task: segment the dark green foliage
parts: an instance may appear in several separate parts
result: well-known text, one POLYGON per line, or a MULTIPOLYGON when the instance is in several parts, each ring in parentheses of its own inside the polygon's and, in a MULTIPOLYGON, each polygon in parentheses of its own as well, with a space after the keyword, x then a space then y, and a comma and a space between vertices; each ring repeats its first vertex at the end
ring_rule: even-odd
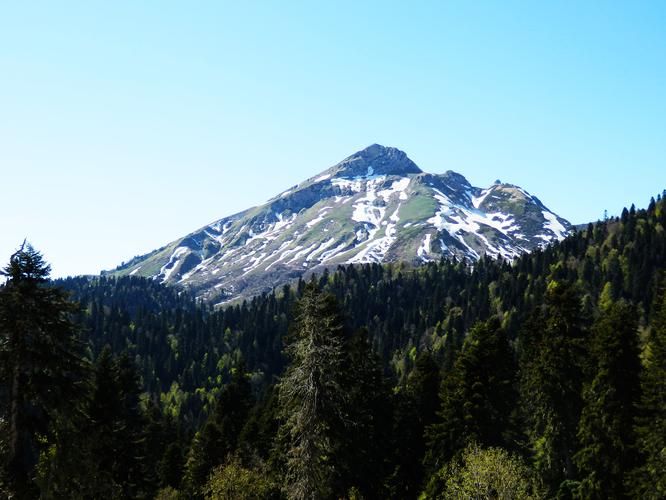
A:
POLYGON ((427 464, 431 473, 439 469, 470 443, 475 442, 483 447, 498 446, 509 448, 514 445, 511 441, 511 414, 516 402, 516 367, 513 351, 510 346, 506 334, 501 328, 496 318, 483 323, 477 324, 470 332, 458 356, 451 372, 444 378, 440 392, 440 408, 437 421, 427 428, 428 444, 427 464))
POLYGON ((151 488, 148 482, 155 479, 149 472, 148 466, 153 467, 145 462, 145 420, 139 405, 140 383, 134 367, 125 354, 114 359, 109 348, 104 348, 96 361, 92 398, 87 412, 90 420, 85 439, 89 445, 89 464, 96 479, 95 484, 94 496, 109 498, 132 498, 145 496, 151 488))
POLYGON ((147 462, 147 435, 148 423, 140 404, 140 384, 134 365, 126 356, 113 357, 110 348, 104 348, 95 362, 89 392, 83 400, 84 416, 75 420, 63 419, 54 426, 56 438, 40 459, 39 482, 42 497, 50 498, 150 498, 155 488, 157 479, 154 473, 154 464, 147 462))
POLYGON ((159 462, 157 471, 160 485, 163 487, 170 487, 176 489, 179 487, 182 478, 184 466, 184 462, 183 451, 181 447, 177 442, 172 442, 166 449, 163 456, 159 462))
POLYGON ((341 490, 353 486, 366 498, 378 498, 385 497, 382 480, 386 475, 387 463, 390 452, 391 420, 390 388, 383 375, 379 358, 372 350, 368 342, 366 330, 359 330, 347 340, 345 347, 346 354, 344 389, 347 395, 347 416, 341 445, 339 469, 341 490))
POLYGON ((666 498, 666 295, 664 286, 657 302, 657 310, 653 319, 645 351, 645 367, 641 379, 642 396, 639 407, 640 412, 636 421, 637 447, 640 454, 639 465, 632 474, 628 482, 630 490, 635 498, 653 499, 666 498))
POLYGON ((423 458, 426 448, 425 431, 435 420, 439 404, 438 393, 441 379, 439 368, 430 352, 426 351, 417 356, 414 368, 407 379, 406 385, 399 390, 393 397, 394 414, 391 441, 392 454, 391 461, 392 469, 387 481, 388 492, 392 498, 413 498, 421 489, 424 478, 423 458))
POLYGON ((594 377, 583 389, 583 408, 578 429, 578 436, 581 448, 574 458, 580 472, 581 482, 579 494, 581 498, 610 499, 625 498, 624 478, 636 464, 633 425, 639 394, 639 373, 640 369, 636 311, 626 303, 622 301, 608 305, 607 309, 601 311, 601 315, 592 328, 590 344, 590 372, 594 377))
POLYGON ((256 455, 262 460, 267 461, 273 458, 275 462, 280 462, 282 457, 278 457, 279 449, 273 447, 273 442, 274 438, 277 434, 280 423, 279 418, 279 407, 276 387, 274 384, 268 386, 264 391, 257 403, 251 410, 239 437, 239 448, 241 451, 241 455, 245 456, 251 453, 256 455))
POLYGON ((82 358, 82 349, 70 316, 76 308, 62 289, 52 287, 48 280, 50 269, 40 254, 26 243, 12 257, 2 273, 8 279, 0 289, 0 404, 0 419, 6 427, 3 434, 6 439, 3 447, 6 454, 3 459, 10 489, 20 498, 34 495, 34 486, 31 481, 37 461, 41 441, 49 435, 51 423, 63 414, 76 412, 78 397, 82 392, 86 365, 82 358))
POLYGON ((279 398, 281 415, 283 422, 280 432, 284 439, 286 455, 284 489, 288 497, 293 499, 326 498, 332 496, 336 479, 336 471, 345 422, 349 418, 347 399, 344 389, 344 373, 343 326, 334 298, 329 295, 322 294, 314 283, 309 283, 305 289, 299 302, 291 341, 286 348, 291 363, 279 383, 279 398))
POLYGON ((185 489, 193 498, 201 496, 205 484, 213 468, 223 464, 230 455, 238 449, 239 437, 248 418, 250 410, 254 403, 246 373, 242 366, 234 370, 231 382, 223 388, 216 403, 215 409, 201 429, 195 436, 192 442, 185 467, 185 489))
POLYGON ((550 489, 551 494, 555 494, 564 482, 577 479, 577 472, 572 459, 578 448, 576 433, 582 405, 581 394, 585 356, 585 332, 581 311, 581 302, 578 294, 572 286, 553 281, 549 286, 545 299, 544 307, 538 311, 521 335, 522 357, 521 405, 527 425, 527 432, 536 470, 550 489))

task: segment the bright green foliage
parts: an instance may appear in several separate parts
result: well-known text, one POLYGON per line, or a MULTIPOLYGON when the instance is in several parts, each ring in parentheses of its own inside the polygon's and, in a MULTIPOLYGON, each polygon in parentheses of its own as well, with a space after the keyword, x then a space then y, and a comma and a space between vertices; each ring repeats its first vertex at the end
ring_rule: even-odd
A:
POLYGON ((650 499, 661 499, 666 498, 666 294, 663 288, 652 325, 646 348, 645 368, 641 380, 642 397, 640 403, 640 412, 636 427, 637 441, 637 446, 640 453, 640 466, 632 473, 629 483, 634 498, 650 499))
POLYGON ((229 462, 224 465, 215 468, 209 478, 204 488, 205 498, 209 500, 267 500, 280 498, 280 489, 276 482, 272 480, 265 467, 255 468, 245 468, 237 457, 233 457, 229 462))
POLYGON ((39 253, 25 243, 20 250, 11 256, 9 263, 2 273, 8 280, 0 289, 0 395, 7 404, 0 404, 0 421, 4 427, 2 436, 5 468, 10 490, 20 498, 34 495, 34 484, 30 483, 39 453, 51 429, 50 424, 59 417, 74 412, 82 394, 85 368, 75 326, 69 317, 76 308, 63 290, 51 286, 48 282, 50 268, 39 253))
POLYGON ((279 397, 282 417, 284 422, 280 430, 286 444, 286 470, 284 489, 289 499, 328 498, 333 492, 336 465, 335 460, 342 437, 347 404, 343 378, 345 358, 343 348, 342 323, 333 297, 321 293, 315 284, 309 283, 298 304, 292 341, 286 348, 292 363, 279 383, 279 397))
POLYGON ((543 490, 533 473, 522 460, 501 448, 492 448, 483 449, 475 444, 471 444, 462 452, 461 456, 440 469, 432 478, 429 487, 432 493, 423 493, 420 500, 433 499, 458 500, 525 500, 545 498, 543 490))
POLYGON ((506 336, 495 318, 485 323, 479 323, 471 330, 456 361, 452 370, 443 381, 440 393, 441 405, 437 422, 427 429, 429 449, 426 458, 426 462, 431 471, 439 469, 470 442, 477 442, 483 446, 508 446, 512 410, 515 406, 517 397, 515 385, 516 371, 513 352, 506 336))
POLYGON ((567 481, 576 480, 576 470, 573 460, 578 444, 576 432, 582 406, 581 395, 585 354, 583 339, 585 335, 580 309, 580 300, 574 288, 563 283, 551 282, 546 293, 544 308, 536 315, 522 334, 522 356, 521 405, 527 425, 527 432, 536 470, 544 480, 551 494, 555 494, 567 481))
POLYGON ((590 351, 591 357, 590 371, 594 376, 591 382, 586 385, 583 392, 583 407, 578 430, 578 436, 581 448, 574 458, 580 472, 581 481, 578 497, 586 499, 619 499, 625 497, 624 479, 628 471, 635 467, 635 458, 633 424, 640 392, 639 383, 640 368, 636 311, 623 301, 607 305, 593 326, 590 351))

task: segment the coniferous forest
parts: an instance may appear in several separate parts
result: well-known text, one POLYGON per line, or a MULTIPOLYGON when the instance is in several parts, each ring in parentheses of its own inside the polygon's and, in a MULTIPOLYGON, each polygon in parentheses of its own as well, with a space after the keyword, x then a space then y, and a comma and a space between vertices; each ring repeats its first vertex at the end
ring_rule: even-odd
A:
POLYGON ((144 278, 78 277, 52 281, 46 255, 25 244, 6 263, 0 295, 0 498, 293 499, 581 499, 666 499, 666 201, 661 195, 645 209, 626 208, 621 215, 588 225, 559 243, 508 262, 484 258, 473 264, 445 260, 435 263, 346 266, 305 279, 250 300, 220 308, 197 302, 188 292, 144 278))

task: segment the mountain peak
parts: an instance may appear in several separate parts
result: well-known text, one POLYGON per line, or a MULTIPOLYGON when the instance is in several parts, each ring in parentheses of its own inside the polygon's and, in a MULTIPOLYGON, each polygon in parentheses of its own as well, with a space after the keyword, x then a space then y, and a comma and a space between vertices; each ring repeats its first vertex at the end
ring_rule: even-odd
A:
POLYGON ((346 158, 339 163, 323 172, 334 177, 343 177, 348 178, 378 175, 401 175, 422 173, 421 169, 402 151, 393 147, 388 147, 377 144, 373 144, 346 158))
POLYGON ((218 220, 163 247, 118 268, 114 274, 150 276, 163 282, 187 286, 200 298, 218 302, 263 292, 304 274, 343 264, 396 262, 403 261, 418 263, 448 258, 476 261, 484 255, 511 260, 524 253, 564 238, 571 228, 570 224, 549 210, 536 198, 517 186, 499 182, 485 189, 472 186, 461 174, 451 171, 440 174, 425 174, 400 149, 373 144, 346 158, 316 177, 311 178, 271 199, 265 204, 218 220))

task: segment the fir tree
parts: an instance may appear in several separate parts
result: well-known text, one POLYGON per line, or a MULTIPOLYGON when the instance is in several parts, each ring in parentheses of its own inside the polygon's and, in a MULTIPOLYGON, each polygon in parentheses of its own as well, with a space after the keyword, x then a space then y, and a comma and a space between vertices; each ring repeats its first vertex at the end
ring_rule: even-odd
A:
POLYGON ((34 495, 34 485, 30 483, 39 453, 39 444, 49 431, 49 423, 60 416, 74 414, 82 392, 86 366, 75 326, 71 320, 71 315, 77 308, 62 289, 51 287, 48 281, 50 269, 41 254, 25 243, 12 257, 2 273, 8 279, 0 289, 0 384, 8 402, 0 418, 7 424, 6 461, 10 487, 18 498, 34 495))
POLYGON ((578 429, 578 436, 581 448, 574 458, 581 475, 581 482, 579 494, 582 498, 607 499, 618 499, 626 497, 623 481, 628 471, 635 466, 633 422, 639 395, 639 375, 640 369, 636 311, 623 301, 609 305, 592 327, 591 351, 593 380, 584 388, 583 395, 584 404, 578 429))
POLYGON ((628 483, 634 497, 653 500, 666 498, 666 294, 662 288, 645 351, 645 365, 641 380, 642 395, 639 407, 640 412, 636 421, 637 447, 640 454, 640 464, 631 474, 628 483))
POLYGON ((394 419, 392 436, 392 463, 393 469, 387 482, 391 498, 404 498, 415 497, 422 487, 424 476, 423 458, 426 448, 425 431, 436 419, 436 415, 439 404, 438 393, 441 379, 439 369, 431 353, 425 350, 416 357, 415 367, 408 377, 406 385, 393 397, 394 419))
POLYGON ((182 448, 176 441, 167 446, 164 453, 157 466, 157 473, 161 487, 170 487, 176 489, 180 486, 181 479, 183 474, 184 464, 184 460, 182 448))
POLYGON ((200 497, 209 474, 213 468, 223 464, 231 453, 237 450, 239 438, 253 402, 250 385, 242 364, 239 368, 234 369, 231 382, 223 388, 217 401, 215 409, 202 428, 195 436, 192 442, 185 467, 186 489, 192 497, 200 497))
POLYGON ((344 437, 340 454, 342 461, 340 479, 340 489, 346 489, 350 486, 356 487, 365 498, 383 498, 382 481, 385 476, 386 460, 390 451, 388 443, 391 431, 390 389, 384 378, 378 357, 372 350, 367 339, 367 330, 363 329, 356 332, 345 345, 346 349, 346 368, 343 373, 345 389, 347 393, 346 413, 348 414, 343 432, 344 437))
POLYGON ((552 494, 570 495, 571 483, 578 477, 573 459, 578 447, 576 432, 582 405, 581 397, 584 356, 585 352, 583 342, 584 332, 583 321, 580 310, 580 299, 575 289, 570 285, 552 281, 548 287, 544 306, 530 322, 521 335, 522 356, 521 405, 527 425, 527 432, 536 470, 541 476, 552 494))
POLYGON ((290 499, 328 498, 332 495, 337 466, 336 459, 341 439, 346 405, 343 380, 344 360, 342 324, 335 301, 331 296, 321 293, 313 282, 304 287, 298 306, 292 340, 287 347, 287 354, 292 361, 278 385, 281 414, 284 422, 280 430, 286 445, 286 461, 285 492, 290 499))
POLYGON ((450 374, 443 381, 440 393, 440 409, 438 413, 438 421, 427 429, 429 448, 426 461, 431 472, 439 469, 470 443, 475 442, 482 446, 510 446, 509 437, 510 433, 511 413, 517 398, 515 386, 516 370, 513 353, 505 333, 501 328, 497 319, 492 319, 487 322, 477 324, 470 332, 450 374))
POLYGON ((133 363, 124 354, 115 359, 107 346, 100 354, 95 363, 93 387, 88 409, 89 421, 83 439, 87 444, 92 475, 87 495, 108 498, 131 498, 147 496, 154 488, 156 479, 149 471, 153 464, 146 464, 145 431, 146 421, 141 411, 139 398, 140 392, 139 380, 133 363))

